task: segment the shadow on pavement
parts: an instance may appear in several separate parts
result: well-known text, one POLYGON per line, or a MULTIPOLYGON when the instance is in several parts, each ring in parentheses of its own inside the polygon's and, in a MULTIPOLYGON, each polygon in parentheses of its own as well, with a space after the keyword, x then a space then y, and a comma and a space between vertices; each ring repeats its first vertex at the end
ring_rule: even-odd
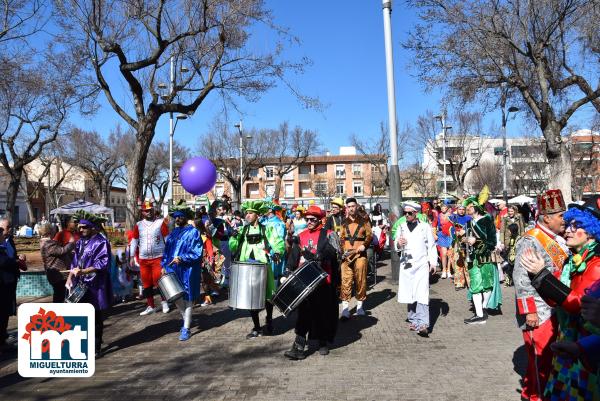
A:
POLYGON ((524 345, 522 345, 514 351, 512 359, 514 371, 518 374, 523 378, 525 376, 527 367, 527 353, 524 345))
POLYGON ((430 323, 429 330, 430 334, 432 332, 437 321, 440 315, 445 316, 449 313, 449 307, 448 303, 439 298, 431 298, 429 304, 430 323))
POLYGON ((375 308, 381 304, 395 297, 397 294, 390 289, 387 288, 380 291, 367 294, 367 298, 364 302, 364 306, 367 311, 371 310, 375 308))

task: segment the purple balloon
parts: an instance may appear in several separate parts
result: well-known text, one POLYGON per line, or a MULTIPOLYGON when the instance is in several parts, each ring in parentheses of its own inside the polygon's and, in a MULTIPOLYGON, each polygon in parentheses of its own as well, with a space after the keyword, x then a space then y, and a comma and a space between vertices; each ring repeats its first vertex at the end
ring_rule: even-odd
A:
POLYGON ((217 173, 216 168, 210 160, 202 157, 193 157, 195 158, 188 159, 181 167, 179 171, 179 179, 184 189, 188 192, 194 195, 201 195, 210 191, 215 185, 217 178, 217 173))

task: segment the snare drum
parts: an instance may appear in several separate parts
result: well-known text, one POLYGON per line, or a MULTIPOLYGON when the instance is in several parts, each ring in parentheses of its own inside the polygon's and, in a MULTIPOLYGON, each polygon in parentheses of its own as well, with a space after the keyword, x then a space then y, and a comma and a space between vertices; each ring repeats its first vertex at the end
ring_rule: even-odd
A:
POLYGON ((88 288, 86 284, 82 281, 80 281, 76 286, 70 289, 69 294, 66 298, 65 301, 67 303, 78 303, 83 297, 87 291, 88 288))
POLYGON ((167 302, 173 302, 178 299, 184 296, 185 291, 181 283, 177 277, 175 273, 171 272, 162 276, 158 281, 158 286, 161 293, 167 302))
POLYGON ((315 261, 311 261, 302 265, 287 278, 276 292, 271 301, 280 311, 286 317, 308 297, 328 275, 315 261))

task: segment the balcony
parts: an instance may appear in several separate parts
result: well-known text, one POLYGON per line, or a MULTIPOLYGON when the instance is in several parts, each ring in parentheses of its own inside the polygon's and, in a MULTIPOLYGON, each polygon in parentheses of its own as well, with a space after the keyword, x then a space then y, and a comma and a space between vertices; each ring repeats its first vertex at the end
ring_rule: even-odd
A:
POLYGON ((298 174, 298 180, 302 181, 306 181, 310 180, 310 174, 298 174))

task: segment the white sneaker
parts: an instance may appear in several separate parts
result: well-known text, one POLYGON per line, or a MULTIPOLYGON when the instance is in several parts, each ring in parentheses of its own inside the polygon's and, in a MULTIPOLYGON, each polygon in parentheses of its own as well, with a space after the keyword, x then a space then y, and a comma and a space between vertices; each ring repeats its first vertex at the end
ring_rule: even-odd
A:
POLYGON ((365 316, 366 314, 363 308, 361 307, 362 308, 357 308, 356 313, 357 316, 365 316))
POLYGON ((168 302, 164 301, 160 302, 162 303, 162 312, 164 313, 168 313, 170 310, 170 306, 169 308, 168 302))
POLYGON ((449 273, 448 274, 447 278, 449 279, 453 279, 453 275, 449 273))
POLYGON ((446 277, 446 272, 442 272, 441 277, 442 279, 446 279, 447 275, 446 277))
POLYGON ((144 311, 140 313, 140 316, 145 316, 151 314, 153 314, 155 311, 155 309, 150 306, 147 306, 147 307, 144 311))

